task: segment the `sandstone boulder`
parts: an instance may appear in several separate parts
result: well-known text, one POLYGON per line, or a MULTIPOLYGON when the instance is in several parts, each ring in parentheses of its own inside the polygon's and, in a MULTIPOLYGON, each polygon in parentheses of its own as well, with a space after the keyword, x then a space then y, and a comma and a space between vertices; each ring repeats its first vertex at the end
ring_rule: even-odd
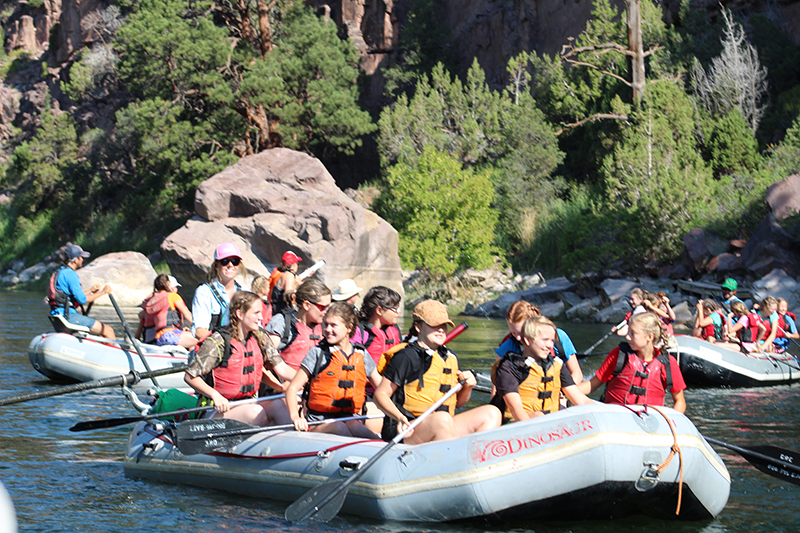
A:
MULTIPOLYGON (((283 148, 276 148, 246 157, 201 184, 195 198, 196 216, 162 243, 162 252, 173 273, 188 289, 203 282, 212 260, 215 247, 221 242, 231 242, 240 248, 247 270, 254 275, 268 275, 279 263, 283 253, 290 249, 302 257, 301 270, 324 258, 326 265, 317 275, 330 287, 335 287, 342 279, 351 278, 361 287, 385 285, 403 294, 397 232, 376 214, 364 208, 341 191, 320 161, 303 153, 283 148)), ((249 276, 245 286, 253 279, 249 276)))
POLYGON ((768 188, 766 194, 766 198, 776 219, 781 220, 793 215, 800 213, 800 174, 795 174, 777 182, 768 188))
POLYGON ((642 287, 640 283, 630 280, 623 280, 605 279, 600 285, 600 289, 606 294, 608 301, 615 304, 621 300, 628 309, 629 309, 628 301, 631 290, 637 287, 642 287))
MULTIPOLYGON (((144 255, 138 252, 120 252, 103 255, 93 260, 77 271, 83 288, 86 292, 95 284, 103 285, 107 284, 111 286, 113 295, 118 304, 125 307, 134 307, 140 305, 141 301, 152 292, 153 282, 157 274, 148 260, 144 255)), ((105 295, 94 302, 96 306, 110 306, 111 302, 105 295)))

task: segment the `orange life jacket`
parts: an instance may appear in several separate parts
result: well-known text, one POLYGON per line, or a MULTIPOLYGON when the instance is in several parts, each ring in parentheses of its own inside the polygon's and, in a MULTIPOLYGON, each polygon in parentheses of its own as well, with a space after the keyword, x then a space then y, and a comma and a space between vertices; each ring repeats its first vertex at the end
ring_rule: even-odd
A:
POLYGON ((366 390, 367 378, 364 360, 366 350, 355 346, 353 352, 349 357, 341 350, 323 343, 320 347, 323 352, 318 361, 319 366, 329 354, 330 359, 328 364, 322 368, 315 369, 315 374, 309 382, 308 405, 309 410, 318 413, 360 413, 366 398, 366 390))

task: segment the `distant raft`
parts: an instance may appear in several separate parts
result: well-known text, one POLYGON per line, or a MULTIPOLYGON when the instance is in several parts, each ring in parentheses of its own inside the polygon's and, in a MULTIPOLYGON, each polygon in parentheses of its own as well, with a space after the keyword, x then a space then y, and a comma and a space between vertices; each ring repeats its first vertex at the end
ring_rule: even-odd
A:
POLYGON ((752 352, 747 354, 690 336, 676 335, 677 346, 672 347, 668 350, 678 360, 682 374, 687 385, 706 387, 752 387, 778 385, 792 383, 800 380, 800 365, 795 357, 787 352, 781 354, 752 352))
MULTIPOLYGON (((84 333, 73 334, 52 332, 39 335, 31 340, 28 350, 29 360, 35 370, 52 380, 80 382, 97 380, 127 374, 132 370, 143 372, 147 371, 134 347, 124 341, 113 341, 105 338, 84 333)), ((141 343, 140 347, 152 371, 166 368, 185 365, 188 359, 189 353, 185 348, 178 346, 158 346, 141 343)), ((162 388, 186 388, 182 372, 156 378, 162 388)), ((137 386, 144 387, 153 387, 152 380, 142 380, 137 386)))
MULTIPOLYGON (((532 524, 541 519, 608 519, 637 514, 669 519, 692 520, 712 518, 722 511, 729 497, 730 477, 724 463, 685 416, 669 408, 659 407, 663 415, 651 408, 594 404, 570 408, 561 412, 456 439, 416 445, 397 444, 350 486, 341 512, 375 519, 421 522, 455 521, 480 517, 487 523, 532 524), (665 416, 675 424, 674 436, 665 416), (682 454, 669 454, 676 445, 682 454)), ((316 485, 347 478, 385 445, 382 441, 367 441, 324 434, 274 430, 257 433, 229 449, 204 454, 182 455, 174 444, 169 424, 140 423, 130 436, 123 465, 127 475, 162 482, 208 487, 260 498, 292 502, 316 485)))

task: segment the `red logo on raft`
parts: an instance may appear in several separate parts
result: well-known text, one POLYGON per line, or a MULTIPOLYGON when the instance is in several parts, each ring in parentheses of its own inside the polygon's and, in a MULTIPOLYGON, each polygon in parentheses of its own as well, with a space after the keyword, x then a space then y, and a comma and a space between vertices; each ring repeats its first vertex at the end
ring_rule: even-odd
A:
POLYGON ((547 429, 532 436, 521 436, 512 438, 489 441, 477 441, 472 444, 471 458, 472 462, 479 463, 498 458, 504 458, 540 446, 549 444, 593 429, 590 419, 587 419, 568 424, 560 424, 554 428, 547 429))

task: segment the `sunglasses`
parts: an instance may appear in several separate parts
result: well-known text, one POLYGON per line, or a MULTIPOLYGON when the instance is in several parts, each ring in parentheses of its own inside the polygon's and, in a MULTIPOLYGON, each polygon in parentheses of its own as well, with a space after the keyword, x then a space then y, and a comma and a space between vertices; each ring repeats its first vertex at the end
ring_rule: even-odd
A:
POLYGON ((228 257, 230 258, 226 258, 219 260, 219 261, 222 266, 226 266, 230 264, 232 264, 235 266, 239 266, 241 262, 241 259, 234 257, 228 257))
POLYGON ((329 308, 331 304, 324 305, 316 302, 309 302, 314 304, 320 312, 324 312, 329 308))
POLYGON ((382 306, 384 309, 393 311, 397 313, 399 313, 399 309, 398 306, 382 306))

